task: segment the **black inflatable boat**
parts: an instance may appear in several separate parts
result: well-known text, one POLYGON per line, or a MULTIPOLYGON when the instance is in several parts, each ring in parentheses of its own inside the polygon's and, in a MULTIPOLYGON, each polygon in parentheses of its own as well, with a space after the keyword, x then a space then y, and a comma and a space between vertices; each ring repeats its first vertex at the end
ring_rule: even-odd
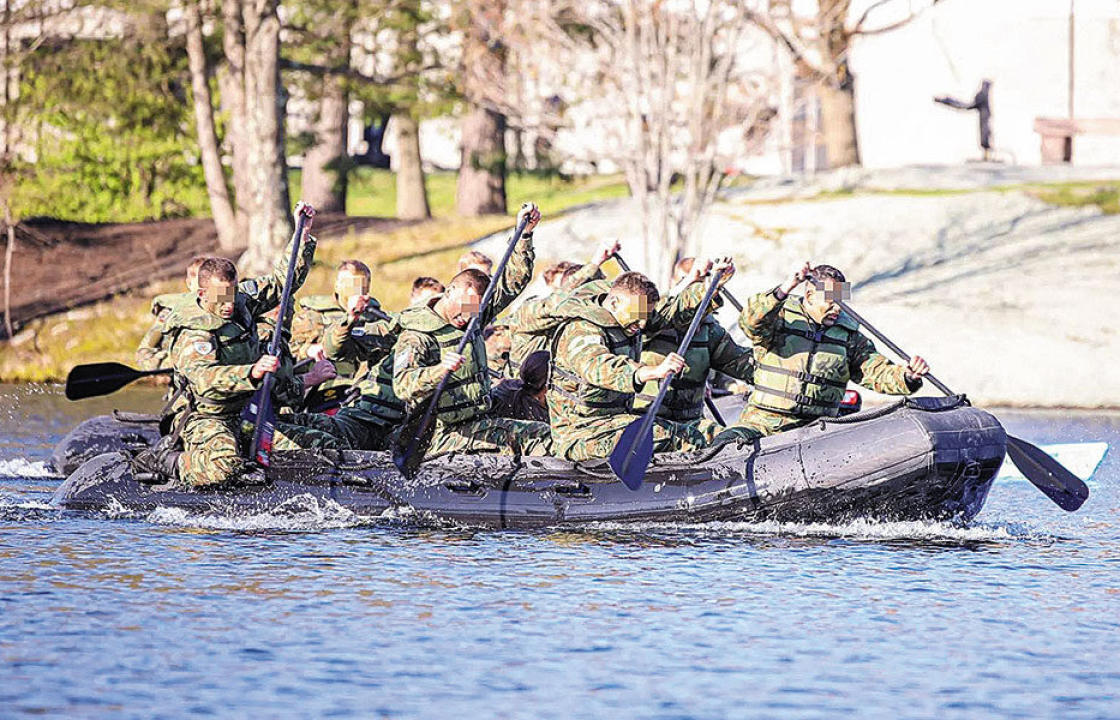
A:
POLYGON ((1006 435, 994 416, 968 405, 962 398, 919 398, 841 418, 830 419, 759 441, 694 452, 656 455, 640 491, 630 492, 613 475, 605 461, 572 463, 556 459, 451 454, 426 461, 415 479, 407 482, 397 471, 387 453, 298 451, 276 454, 265 485, 206 491, 140 484, 132 476, 128 452, 110 452, 86 462, 57 489, 53 504, 70 509, 100 511, 112 508, 143 512, 160 506, 231 515, 265 512, 292 498, 306 495, 337 503, 360 515, 376 515, 391 509, 410 509, 422 520, 499 527, 533 527, 596 522, 754 520, 842 522, 857 518, 888 520, 969 520, 980 511, 1005 455, 1006 435))
POLYGON ((51 457, 47 463, 48 469, 57 474, 67 476, 88 460, 105 453, 116 452, 135 452, 150 446, 157 442, 160 436, 159 417, 155 415, 127 412, 114 410, 112 414, 96 416, 83 421, 64 436, 55 447, 51 457))

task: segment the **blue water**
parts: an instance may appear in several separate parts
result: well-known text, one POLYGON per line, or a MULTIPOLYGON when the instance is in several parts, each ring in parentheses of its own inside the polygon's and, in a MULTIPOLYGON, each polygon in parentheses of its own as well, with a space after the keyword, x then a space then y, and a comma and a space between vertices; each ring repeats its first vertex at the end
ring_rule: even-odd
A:
MULTIPOLYGON (((840 717, 1120 717, 1120 415, 999 412, 1011 432, 1038 443, 1105 439, 1114 446, 1090 484, 1094 495, 1079 513, 1066 515, 1025 482, 997 484, 983 513, 968 527, 915 524, 823 526, 756 525, 600 527, 579 531, 508 532, 421 528, 400 520, 357 518, 340 507, 294 502, 272 514, 248 518, 193 516, 174 510, 111 518, 55 511, 45 504, 58 479, 45 477, 41 462, 67 427, 109 404, 66 405, 54 390, 0 389, 0 716, 137 717, 635 718, 840 717)), ((117 396, 114 403, 140 409, 156 402, 151 392, 117 396)))

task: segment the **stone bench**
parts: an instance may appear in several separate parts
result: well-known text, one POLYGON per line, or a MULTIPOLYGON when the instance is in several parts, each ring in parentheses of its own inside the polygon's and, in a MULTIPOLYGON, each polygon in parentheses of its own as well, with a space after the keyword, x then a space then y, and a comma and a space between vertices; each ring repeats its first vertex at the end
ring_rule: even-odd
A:
POLYGON ((1053 118, 1039 117, 1034 120, 1033 130, 1041 135, 1041 155, 1043 164, 1067 163, 1072 161, 1073 136, 1084 134, 1109 135, 1120 135, 1120 119, 1106 118, 1053 118))

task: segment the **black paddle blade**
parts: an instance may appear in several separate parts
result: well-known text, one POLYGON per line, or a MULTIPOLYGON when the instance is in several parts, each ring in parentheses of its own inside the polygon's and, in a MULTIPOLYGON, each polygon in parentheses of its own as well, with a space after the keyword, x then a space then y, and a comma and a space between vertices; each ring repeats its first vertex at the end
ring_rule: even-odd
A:
POLYGON ((147 374, 119 363, 106 362, 75 366, 68 375, 65 387, 65 397, 70 400, 76 400, 106 395, 118 390, 133 381, 147 374))
POLYGON ((419 411, 408 416, 404 424, 396 435, 392 444, 392 459, 399 471, 408 479, 412 479, 416 474, 429 448, 435 429, 435 421, 430 421, 421 433, 421 428, 425 415, 419 411))
POLYGON ((609 459, 609 464, 615 474, 630 490, 635 491, 642 486, 648 465, 654 453, 653 426, 651 425, 643 432, 644 417, 638 417, 624 429, 609 459))
POLYGON ((1029 481, 1062 509, 1071 512, 1078 510, 1089 496, 1088 487, 1083 481, 1039 448, 1029 442, 1008 435, 1007 440, 1007 455, 1029 481))

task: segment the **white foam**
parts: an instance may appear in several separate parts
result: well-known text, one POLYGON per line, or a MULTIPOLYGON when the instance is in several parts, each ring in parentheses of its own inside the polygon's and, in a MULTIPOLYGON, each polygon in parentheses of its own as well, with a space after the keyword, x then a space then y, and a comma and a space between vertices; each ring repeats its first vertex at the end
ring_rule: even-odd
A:
POLYGON ((293 497, 267 512, 237 516, 192 512, 181 508, 159 507, 149 513, 145 519, 155 524, 217 530, 250 531, 279 530, 297 530, 301 531, 348 528, 369 524, 379 518, 359 515, 331 500, 319 500, 310 494, 293 497))
MULTIPOLYGON (((1099 441, 1040 445, 1041 449, 1067 468, 1075 475, 1083 481, 1089 481, 1101 463, 1109 447, 1107 442, 1099 441)), ((1026 479, 1020 470, 1009 459, 1004 462, 997 477, 998 481, 1018 480, 1025 481, 1026 479)))
POLYGON ((12 458, 10 459, 0 459, 0 477, 42 478, 43 477, 55 477, 57 476, 48 469, 43 461, 31 461, 24 458, 12 458))
POLYGON ((675 523, 645 523, 636 525, 619 523, 597 523, 589 529, 602 530, 639 532, 688 530, 708 534, 838 538, 873 541, 912 540, 927 542, 1002 542, 1052 539, 1036 530, 1011 524, 992 525, 980 523, 966 526, 929 521, 883 522, 859 519, 843 524, 819 523, 782 523, 773 521, 753 522, 737 522, 731 521, 689 524, 675 523))

